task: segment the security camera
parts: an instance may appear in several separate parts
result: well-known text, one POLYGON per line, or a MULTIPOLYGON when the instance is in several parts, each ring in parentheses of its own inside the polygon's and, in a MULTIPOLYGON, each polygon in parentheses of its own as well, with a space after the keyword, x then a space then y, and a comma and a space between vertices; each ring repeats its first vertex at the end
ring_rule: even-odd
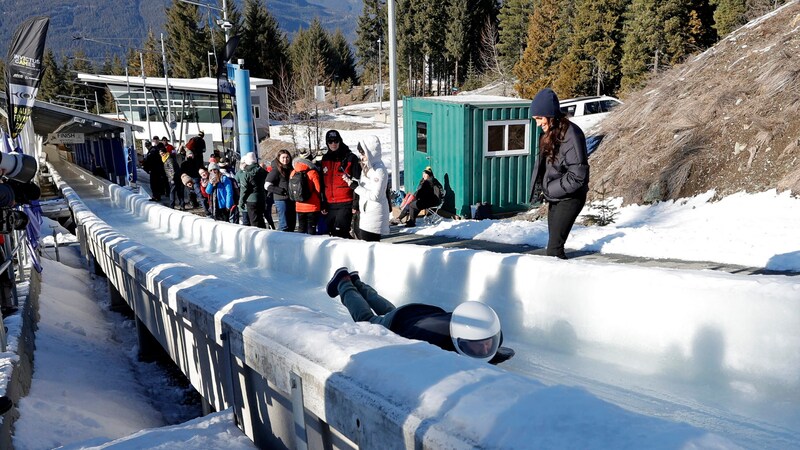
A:
POLYGON ((223 30, 226 31, 227 31, 233 28, 233 24, 231 22, 227 21, 223 21, 220 25, 223 30))

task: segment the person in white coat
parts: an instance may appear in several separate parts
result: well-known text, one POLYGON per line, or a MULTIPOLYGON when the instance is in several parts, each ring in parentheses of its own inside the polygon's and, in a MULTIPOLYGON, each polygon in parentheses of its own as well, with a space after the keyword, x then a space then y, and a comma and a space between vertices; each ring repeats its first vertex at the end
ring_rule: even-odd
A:
POLYGON ((359 197, 359 207, 360 213, 358 238, 367 241, 380 241, 382 235, 389 234, 389 222, 390 212, 386 194, 388 176, 386 168, 380 157, 381 153, 381 148, 379 140, 376 136, 368 136, 359 142, 357 148, 363 168, 361 178, 357 180, 350 177, 346 174, 342 174, 343 180, 351 186, 359 197))

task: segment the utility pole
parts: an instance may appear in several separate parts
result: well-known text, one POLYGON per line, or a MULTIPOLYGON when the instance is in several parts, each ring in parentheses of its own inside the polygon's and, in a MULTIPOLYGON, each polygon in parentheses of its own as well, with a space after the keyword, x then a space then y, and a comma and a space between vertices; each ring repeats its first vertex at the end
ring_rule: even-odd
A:
POLYGON ((395 0, 387 0, 388 5, 389 35, 389 51, 390 87, 390 95, 392 123, 393 164, 392 171, 392 189, 395 191, 399 190, 399 162, 398 127, 397 86, 396 38, 395 13, 395 0))
POLYGON ((160 34, 161 42, 162 58, 163 64, 165 84, 166 94, 168 125, 170 136, 170 141, 174 142, 175 140, 174 128, 172 126, 172 122, 176 119, 172 116, 171 109, 171 105, 169 87, 168 68, 165 50, 165 46, 164 42, 163 33, 160 34))
POLYGON ((382 85, 382 62, 381 55, 382 57, 381 48, 381 40, 379 37, 377 41, 378 45, 378 77, 379 79, 377 92, 379 97, 379 107, 381 111, 383 109, 382 102, 383 93, 382 90, 383 86, 382 85))
POLYGON ((144 53, 140 52, 140 59, 141 73, 143 84, 143 89, 145 108, 145 112, 148 134, 148 140, 152 138, 152 134, 149 116, 149 104, 147 96, 147 91, 146 78, 144 66, 143 54, 144 53))

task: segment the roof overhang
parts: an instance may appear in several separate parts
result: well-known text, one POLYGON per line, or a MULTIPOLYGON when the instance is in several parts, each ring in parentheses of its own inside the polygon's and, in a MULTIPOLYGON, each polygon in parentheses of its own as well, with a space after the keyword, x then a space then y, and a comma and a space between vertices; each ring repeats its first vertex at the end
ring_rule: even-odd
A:
MULTIPOLYGON (((78 73, 77 76, 80 81, 117 86, 128 86, 140 88, 146 85, 148 88, 161 89, 165 89, 166 85, 166 80, 162 77, 137 77, 131 76, 101 75, 78 73)), ((218 89, 218 78, 206 77, 193 79, 181 78, 169 78, 169 89, 192 91, 195 92, 216 93, 218 89)), ((251 92, 256 91, 260 88, 273 85, 273 80, 267 79, 250 77, 250 88, 251 92)))
MULTIPOLYGON (((82 133, 87 136, 111 133, 123 133, 127 127, 133 131, 144 132, 142 127, 79 110, 53 104, 35 99, 33 110, 30 118, 35 133, 46 138, 50 133, 82 133)), ((7 110, 2 110, 3 116, 7 116, 7 110)), ((0 98, 5 97, 5 93, 0 93, 0 98)))

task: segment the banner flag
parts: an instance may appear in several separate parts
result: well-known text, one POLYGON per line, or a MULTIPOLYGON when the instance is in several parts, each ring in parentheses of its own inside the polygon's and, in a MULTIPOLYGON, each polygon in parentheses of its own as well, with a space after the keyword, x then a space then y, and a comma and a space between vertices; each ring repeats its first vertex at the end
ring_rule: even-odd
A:
POLYGON ((18 27, 14 35, 8 54, 6 65, 6 87, 8 111, 9 132, 12 139, 16 139, 32 112, 34 102, 42 77, 44 68, 42 64, 46 37, 50 19, 46 17, 31 17, 18 27))
POLYGON ((239 40, 239 36, 234 36, 226 43, 225 52, 222 64, 218 64, 217 71, 218 97, 218 107, 220 115, 220 121, 222 133, 223 153, 231 153, 234 148, 233 141, 235 134, 235 88, 231 81, 232 76, 229 72, 229 61, 233 57, 233 53, 238 45, 239 40))

